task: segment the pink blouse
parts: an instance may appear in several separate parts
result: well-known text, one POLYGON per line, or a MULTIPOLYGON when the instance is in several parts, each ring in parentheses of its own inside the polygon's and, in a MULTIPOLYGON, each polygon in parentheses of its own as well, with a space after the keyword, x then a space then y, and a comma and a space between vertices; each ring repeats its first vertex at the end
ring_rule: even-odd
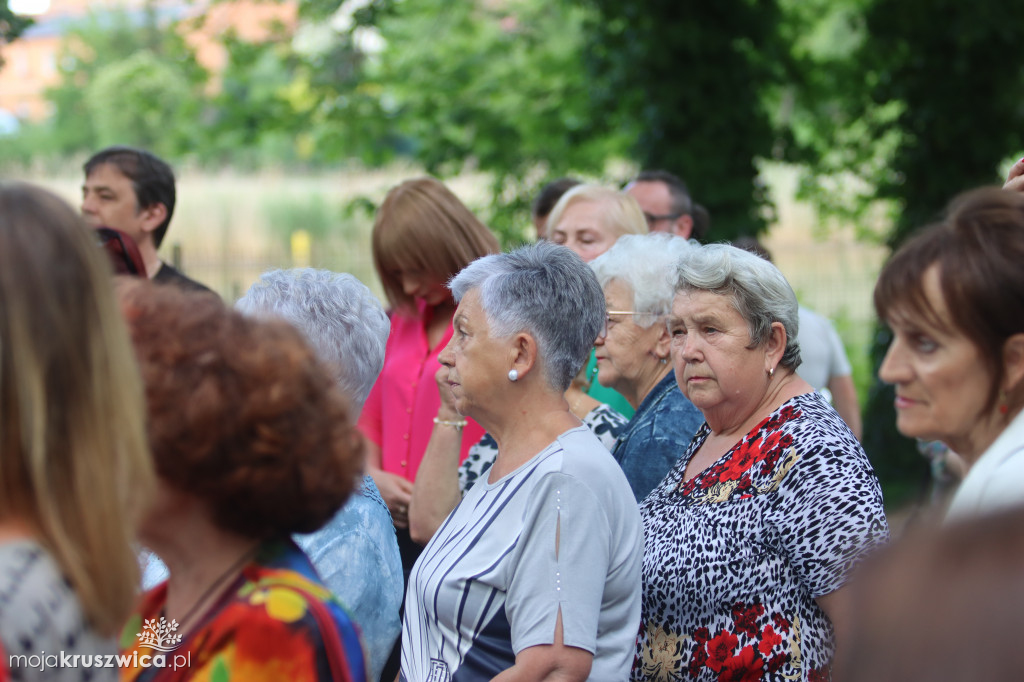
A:
MULTIPOLYGON (((439 366, 438 356, 452 336, 453 328, 450 322, 443 337, 433 350, 429 348, 426 331, 425 305, 421 304, 415 317, 396 311, 391 317, 391 332, 387 343, 384 367, 368 398, 357 424, 363 434, 381 448, 382 469, 414 481, 421 461, 434 427, 433 420, 440 406, 440 398, 434 375, 439 366)), ((483 437, 485 430, 470 418, 463 430, 459 462, 466 460, 469 448, 483 437)))

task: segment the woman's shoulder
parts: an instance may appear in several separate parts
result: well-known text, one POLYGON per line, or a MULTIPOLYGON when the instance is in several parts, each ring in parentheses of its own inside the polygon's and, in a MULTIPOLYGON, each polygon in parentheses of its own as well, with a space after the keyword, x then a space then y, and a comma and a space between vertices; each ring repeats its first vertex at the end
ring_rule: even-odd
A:
POLYGON ((606 496, 621 497, 635 506, 636 502, 628 482, 620 466, 601 441, 590 429, 582 426, 563 433, 549 449, 550 453, 557 454, 557 466, 547 468, 546 474, 553 471, 572 480, 579 485, 589 488, 597 495, 602 498, 606 496))
MULTIPOLYGON (((246 579, 230 601, 203 629, 201 640, 215 645, 213 650, 193 653, 193 660, 199 659, 200 664, 223 665, 229 670, 290 669, 296 679, 365 680, 365 663, 357 629, 347 612, 321 583, 297 572, 285 569, 249 566, 246 570, 246 579), (272 660, 281 661, 280 665, 265 665, 272 660)), ((256 682, 266 678, 249 678, 256 682)))
POLYGON ((798 395, 786 401, 761 422, 755 429, 766 432, 781 431, 804 436, 807 440, 819 443, 824 446, 840 445, 845 449, 863 450, 856 438, 834 408, 821 393, 814 391, 798 395))
POLYGON ((76 594, 56 563, 46 550, 34 540, 26 539, 0 544, 0 636, 6 656, 39 655, 41 651, 52 652, 63 650, 66 654, 111 654, 115 652, 114 642, 96 633, 88 624, 76 594))
POLYGON ((787 481, 812 480, 824 485, 837 476, 841 476, 848 484, 880 493, 879 485, 872 466, 861 444, 835 410, 820 393, 813 392, 794 397, 785 403, 760 425, 758 432, 751 434, 762 443, 779 444, 786 453, 782 460, 787 468, 791 466, 794 476, 787 476, 787 481))

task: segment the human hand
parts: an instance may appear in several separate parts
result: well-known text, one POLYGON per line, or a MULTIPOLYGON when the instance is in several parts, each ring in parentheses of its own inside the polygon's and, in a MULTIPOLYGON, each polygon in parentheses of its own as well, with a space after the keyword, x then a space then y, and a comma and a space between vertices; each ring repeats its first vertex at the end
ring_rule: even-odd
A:
POLYGON ((373 479, 382 497, 390 510, 395 528, 408 528, 408 511, 412 496, 413 483, 401 476, 378 469, 370 469, 369 474, 373 479))
POLYGON ((441 420, 458 421, 461 417, 454 404, 454 395, 448 382, 449 370, 447 366, 442 365, 435 373, 435 380, 438 386, 440 398, 440 404, 437 416, 441 420))
POLYGON ((1002 189, 1014 191, 1024 192, 1024 157, 1015 163, 1011 168, 1008 174, 1006 182, 1002 189))

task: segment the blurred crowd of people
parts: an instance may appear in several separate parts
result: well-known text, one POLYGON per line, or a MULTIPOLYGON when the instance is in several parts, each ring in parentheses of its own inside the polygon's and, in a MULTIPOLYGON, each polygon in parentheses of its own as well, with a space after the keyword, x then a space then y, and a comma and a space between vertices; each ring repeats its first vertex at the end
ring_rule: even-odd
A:
POLYGON ((878 276, 873 305, 893 336, 878 376, 895 388, 896 427, 961 478, 943 522, 891 539, 879 481, 859 440, 864 430, 849 361, 830 321, 803 307, 768 252, 753 238, 719 244, 709 215, 676 174, 646 170, 621 189, 563 178, 545 185, 532 207, 539 241, 503 253, 494 234, 440 180, 420 176, 391 188, 376 214, 371 255, 385 293, 385 306, 352 275, 308 268, 267 271, 233 306, 159 258, 176 202, 172 168, 145 150, 112 146, 87 161, 80 214, 46 189, 13 181, 0 185, 0 680, 267 681, 499 681, 1016 680, 1023 662, 1011 639, 1024 621, 1024 293, 1024 158, 1013 166, 1004 186, 967 190, 895 253, 878 276))

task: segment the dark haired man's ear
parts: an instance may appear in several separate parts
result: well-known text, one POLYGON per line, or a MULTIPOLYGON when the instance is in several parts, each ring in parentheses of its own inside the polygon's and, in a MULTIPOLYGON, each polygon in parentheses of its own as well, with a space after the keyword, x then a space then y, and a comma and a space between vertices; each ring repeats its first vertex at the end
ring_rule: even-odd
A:
POLYGON ((158 202, 140 210, 139 215, 142 219, 141 226, 145 232, 153 232, 163 223, 167 216, 167 207, 162 203, 158 202))

